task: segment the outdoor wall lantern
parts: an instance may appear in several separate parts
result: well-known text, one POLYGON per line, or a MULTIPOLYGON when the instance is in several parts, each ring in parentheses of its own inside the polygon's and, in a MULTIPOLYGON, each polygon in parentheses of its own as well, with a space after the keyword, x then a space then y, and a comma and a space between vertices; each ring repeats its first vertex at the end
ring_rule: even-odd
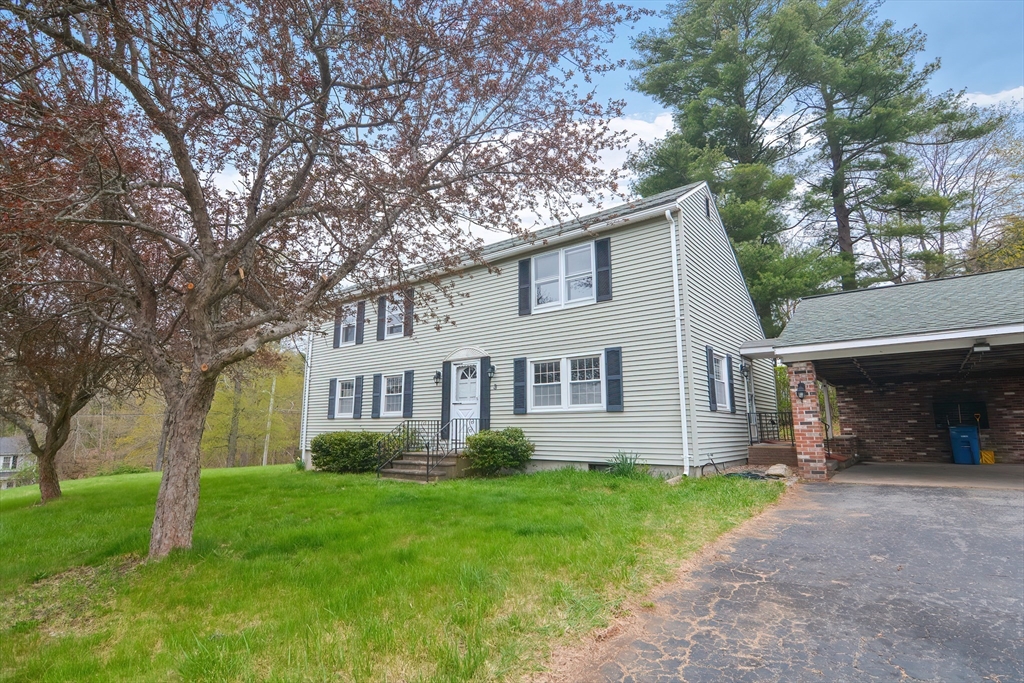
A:
POLYGON ((442 374, 440 370, 439 370, 434 373, 433 379, 435 386, 439 386, 442 381, 442 374))
POLYGON ((496 372, 495 366, 493 364, 489 364, 487 371, 487 373, 489 380, 493 380, 494 377, 496 372))
POLYGON ((803 401, 807 394, 806 387, 802 381, 797 384, 796 392, 795 393, 799 400, 803 401))
POLYGON ((748 363, 743 363, 741 366, 741 373, 744 377, 749 378, 751 374, 751 365, 748 363))

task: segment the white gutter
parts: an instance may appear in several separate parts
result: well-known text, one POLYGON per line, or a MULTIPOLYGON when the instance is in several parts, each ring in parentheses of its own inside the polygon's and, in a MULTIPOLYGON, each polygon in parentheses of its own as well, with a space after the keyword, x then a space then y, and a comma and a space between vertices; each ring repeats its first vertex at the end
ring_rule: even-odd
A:
POLYGON ((307 452, 306 446, 307 430, 307 419, 308 409, 311 359, 313 344, 313 331, 308 331, 307 346, 305 359, 304 378, 304 384, 300 436, 300 455, 307 470, 311 468, 311 457, 307 452))
POLYGON ((775 356, 791 360, 811 360, 847 356, 852 351, 857 352, 861 355, 880 355, 918 351, 971 347, 976 339, 984 339, 992 346, 1024 342, 1024 324, 1005 325, 981 327, 951 331, 843 341, 817 343, 789 346, 775 346, 775 356))
MULTIPOLYGON (((693 353, 689 317, 688 279, 687 262, 687 237, 683 220, 683 202, 691 196, 706 187, 706 183, 701 183, 676 199, 675 204, 680 213, 679 224, 679 241, 681 278, 681 298, 684 353, 688 362, 693 362, 693 353)), ((695 415, 690 414, 690 427, 693 444, 689 459, 696 466, 700 457, 694 458, 694 452, 699 453, 699 445, 700 437, 695 415)), ((689 385, 689 405, 697 406, 694 383, 691 378, 689 385)))
POLYGON ((670 224, 670 237, 673 265, 673 298, 677 362, 679 385, 679 395, 683 456, 683 472, 685 476, 689 476, 690 462, 690 454, 689 450, 684 367, 683 335, 682 330, 680 296, 680 274, 679 255, 676 235, 677 225, 670 208, 663 213, 670 224))

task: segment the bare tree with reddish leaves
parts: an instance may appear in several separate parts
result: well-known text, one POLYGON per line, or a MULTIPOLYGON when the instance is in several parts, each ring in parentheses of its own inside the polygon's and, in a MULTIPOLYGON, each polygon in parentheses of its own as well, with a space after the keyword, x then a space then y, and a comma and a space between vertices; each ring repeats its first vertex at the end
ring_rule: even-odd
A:
POLYGON ((0 39, 10 46, 0 98, 0 144, 9 173, 0 183, 4 239, 41 241, 89 268, 91 281, 117 300, 126 322, 102 321, 137 343, 173 414, 150 546, 151 558, 191 545, 199 491, 199 442, 219 374, 269 342, 294 334, 341 301, 331 293, 348 283, 371 293, 401 287, 411 268, 429 262, 438 277, 465 257, 478 257, 480 244, 467 225, 517 234, 522 213, 570 214, 574 197, 614 188, 614 177, 599 169, 597 156, 626 142, 607 125, 622 103, 597 103, 588 84, 591 77, 613 67, 602 47, 629 13, 601 0, 428 0, 304 1, 81 2, 0 0, 0 39), (44 188, 53 176, 65 194, 44 188))
POLYGON ((41 503, 61 497, 56 457, 68 438, 73 417, 98 395, 122 396, 138 387, 143 378, 144 367, 137 357, 132 357, 119 335, 83 311, 78 304, 52 292, 9 286, 0 297, 0 417, 15 425, 25 436, 37 463, 41 503))

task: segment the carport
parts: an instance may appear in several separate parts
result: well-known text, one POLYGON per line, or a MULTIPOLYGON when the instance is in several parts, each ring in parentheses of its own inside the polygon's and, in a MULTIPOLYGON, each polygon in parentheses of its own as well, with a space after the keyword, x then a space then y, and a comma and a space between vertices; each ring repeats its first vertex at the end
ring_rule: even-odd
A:
POLYGON ((996 463, 1024 463, 1024 268, 1003 271, 850 291, 802 299, 782 335, 778 339, 754 340, 743 345, 741 352, 747 358, 774 358, 788 367, 792 407, 793 439, 801 475, 807 479, 827 479, 838 466, 856 463, 950 463, 950 472, 965 472, 954 468, 949 428, 961 425, 977 426, 982 450, 993 451, 996 463), (835 402, 819 401, 819 395, 834 390, 835 402))

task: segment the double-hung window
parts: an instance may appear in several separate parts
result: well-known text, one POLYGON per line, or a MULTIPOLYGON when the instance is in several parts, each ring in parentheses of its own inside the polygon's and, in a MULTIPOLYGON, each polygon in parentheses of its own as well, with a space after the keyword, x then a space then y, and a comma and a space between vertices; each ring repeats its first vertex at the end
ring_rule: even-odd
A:
POLYGON ((356 338, 356 311, 347 309, 342 319, 340 339, 340 344, 343 345, 355 344, 356 338))
POLYGON ((594 284, 595 280, 593 243, 541 254, 533 258, 533 309, 537 311, 564 307, 595 301, 594 284))
POLYGON ((5 470, 12 470, 16 469, 17 460, 17 456, 11 455, 5 455, 0 458, 0 469, 5 470))
POLYGON ((388 301, 386 311, 385 338, 401 337, 404 333, 404 311, 402 305, 388 301))
POLYGON ((731 410, 730 397, 730 393, 728 387, 728 371, 726 365, 726 357, 716 354, 713 356, 713 369, 715 397, 717 405, 724 408, 724 410, 731 410))
POLYGON ((603 409, 605 402, 601 355, 586 355, 531 361, 529 369, 529 410, 537 412, 560 410, 578 410, 603 409))
POLYGON ((388 416, 401 416, 403 412, 403 406, 404 374, 384 376, 384 401, 382 414, 388 416))
POLYGON ((353 417, 354 412, 355 390, 355 379, 343 379, 338 381, 337 390, 337 399, 336 416, 349 418, 353 417))

